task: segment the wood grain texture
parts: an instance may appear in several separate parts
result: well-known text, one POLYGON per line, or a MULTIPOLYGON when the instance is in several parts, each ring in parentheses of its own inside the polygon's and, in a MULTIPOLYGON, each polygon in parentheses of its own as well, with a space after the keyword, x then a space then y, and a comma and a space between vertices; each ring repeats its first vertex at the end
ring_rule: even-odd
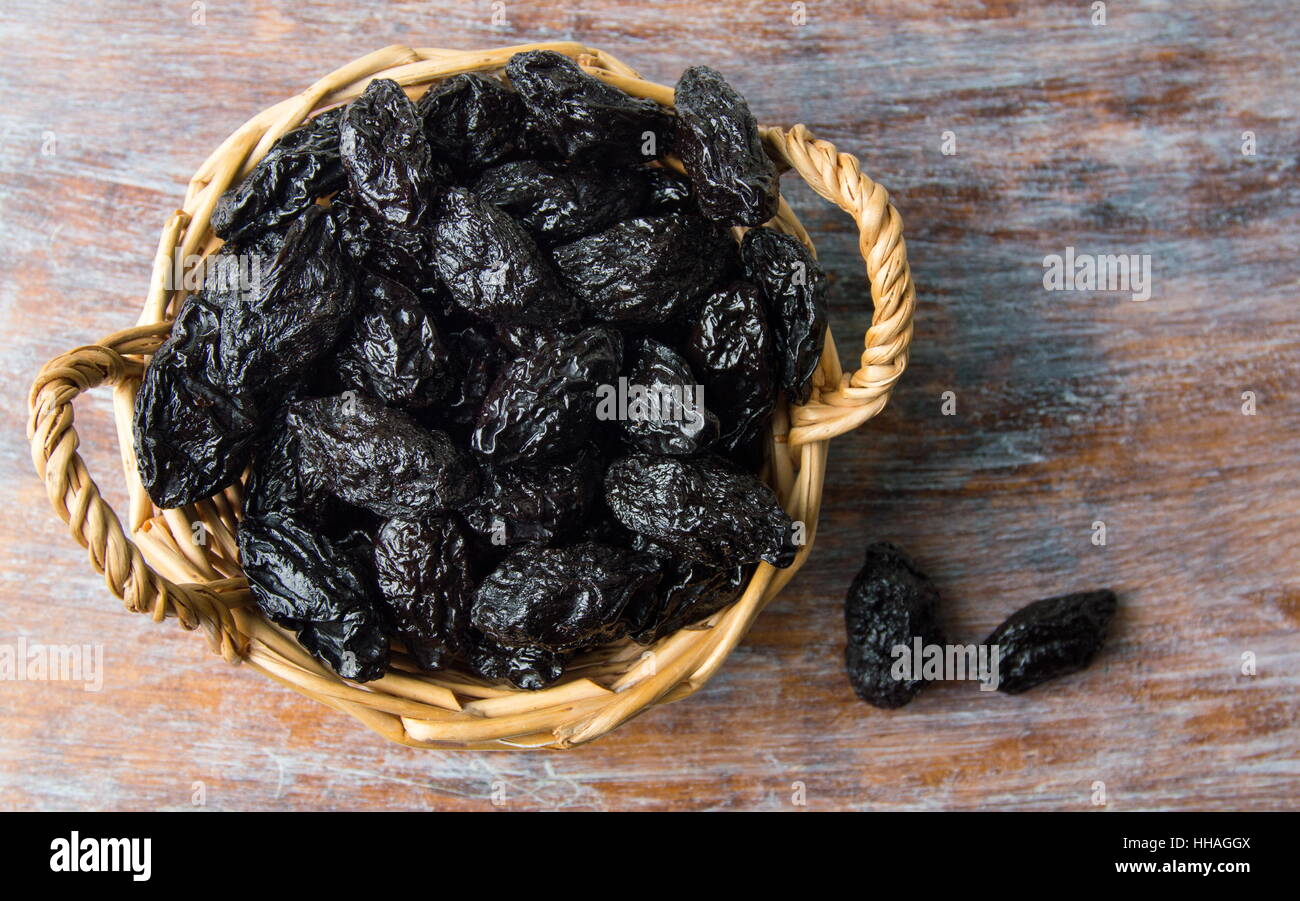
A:
MULTIPOLYGON (((0 643, 102 644, 106 682, 97 694, 63 682, 0 682, 0 808, 190 809, 199 782, 206 809, 482 809, 486 807, 605 809, 793 809, 794 783, 805 785, 808 809, 1088 808, 1100 780, 1110 808, 1296 808, 1300 785, 1297 668, 1300 664, 1300 401, 1297 397, 1300 136, 1295 127, 1300 29, 1289 3, 1110 3, 1105 26, 1090 23, 1088 3, 806 3, 807 24, 794 26, 788 2, 615 2, 208 2, 201 25, 191 2, 63 4, 10 0, 0 7, 0 314, 7 345, 0 367, 0 643), (714 64, 746 94, 762 122, 807 127, 860 158, 902 212, 919 298, 914 357, 889 409, 862 430, 833 442, 818 546, 811 561, 704 690, 576 751, 540 754, 419 751, 389 745, 349 720, 209 655, 202 639, 122 611, 49 508, 24 441, 26 391, 41 362, 135 321, 160 227, 206 153, 250 114, 301 89, 333 67, 389 43, 472 48, 568 37, 610 50, 655 80, 670 82, 690 63, 714 64), (1110 644, 1090 671, 1014 699, 955 684, 934 686, 900 712, 874 711, 855 700, 842 673, 842 599, 865 543, 882 537, 905 545, 941 586, 950 633, 975 642, 1023 602, 1063 591, 1109 584, 1123 603, 1110 644), (1044 291, 1043 257, 1066 250, 1151 255, 1153 296, 1140 304, 1119 293, 1044 291), (1258 675, 1241 676, 1242 653, 1257 655, 1258 675), (1096 520, 1106 522, 1107 545, 1091 543, 1096 520), (1242 155, 1244 131, 1255 133, 1257 155, 1242 155), (1242 415, 1245 391, 1254 392, 1257 415, 1242 415), (955 416, 940 409, 945 391, 955 393, 955 416)), ((851 230, 843 216, 787 180, 788 196, 813 235, 832 280, 832 321, 847 358, 869 320, 851 230)), ((108 395, 99 391, 77 407, 84 454, 110 502, 121 503, 108 395)))

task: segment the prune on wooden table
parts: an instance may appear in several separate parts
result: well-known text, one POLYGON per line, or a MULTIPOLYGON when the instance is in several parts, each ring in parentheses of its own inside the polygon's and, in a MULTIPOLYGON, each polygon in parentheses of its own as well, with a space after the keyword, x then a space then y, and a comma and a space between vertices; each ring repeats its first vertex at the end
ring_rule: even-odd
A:
POLYGON ((339 151, 339 125, 342 109, 337 108, 320 114, 281 136, 244 179, 224 193, 213 209, 210 220, 214 233, 225 241, 242 245, 290 223, 319 198, 335 192, 346 184, 339 151))
POLYGON ((556 247, 552 253, 564 286, 581 300, 587 318, 627 326, 648 326, 660 324, 682 313, 707 292, 738 258, 738 247, 728 234, 696 215, 672 214, 624 220, 605 230, 556 247))
POLYGON ((520 97, 496 79, 477 73, 464 73, 450 77, 424 94, 416 105, 429 146, 435 157, 445 161, 459 172, 473 171, 489 167, 526 152, 524 127, 525 109, 520 97))
POLYGON ((673 116, 649 99, 636 98, 587 74, 571 59, 554 51, 538 50, 514 54, 507 64, 505 72, 534 119, 542 126, 554 146, 565 159, 611 166, 644 163, 667 152, 672 138, 673 116))
POLYGON ((533 160, 503 163, 482 173, 473 184, 473 190, 481 199, 513 216, 543 245, 563 243, 599 231, 635 214, 644 206, 648 187, 644 175, 632 169, 604 169, 533 160))
POLYGON ((444 193, 439 217, 433 231, 434 247, 434 267, 456 304, 471 314, 498 323, 522 323, 552 325, 576 319, 578 312, 576 301, 560 289, 552 269, 532 239, 512 217, 464 189, 454 188, 444 193))
POLYGON ((756 285, 765 300, 774 341, 776 355, 781 365, 781 386, 795 403, 806 404, 812 388, 812 378, 821 358, 827 323, 825 275, 815 258, 798 239, 767 228, 753 228, 746 232, 740 247, 746 277, 756 285))
POLYGON ((653 593, 660 576, 658 562, 649 555, 589 542, 561 548, 523 547, 504 560, 501 565, 478 586, 470 618, 474 626, 496 641, 565 653, 595 646, 626 635, 627 623, 621 618, 625 609, 653 593))
POLYGON ((664 560, 663 577, 651 604, 644 605, 638 609, 629 609, 626 615, 633 640, 640 644, 649 644, 686 626, 700 622, 738 599, 752 572, 752 566, 740 566, 720 569, 689 560, 664 560))
POLYGON ((702 380, 709 405, 721 422, 722 433, 717 446, 724 452, 740 451, 756 440, 766 425, 776 402, 777 386, 773 340, 757 288, 747 282, 736 281, 709 296, 694 314, 684 352, 694 374, 702 380))
POLYGON ((517 465, 498 466, 489 464, 482 467, 482 487, 479 497, 464 510, 466 520, 475 532, 497 545, 509 547, 530 543, 549 545, 574 534, 597 504, 597 494, 603 474, 603 465, 593 450, 584 448, 566 459, 531 466, 517 465))
POLYGON ((144 376, 134 406, 133 429, 139 476, 149 496, 161 509, 176 508, 211 496, 237 479, 247 465, 258 438, 258 412, 255 404, 243 395, 227 391, 220 355, 220 327, 223 305, 216 293, 203 292, 187 297, 168 338, 154 354, 144 376))
POLYGON ((382 676, 387 668, 389 643, 375 606, 376 594, 366 562, 355 550, 341 547, 292 516, 275 514, 242 519, 237 533, 242 565, 257 606, 270 620, 296 631, 300 644, 345 678, 364 683, 382 676))
POLYGON ((597 326, 546 344, 532 354, 510 362, 502 370, 484 400, 471 439, 471 447, 496 465, 554 459, 578 450, 587 443, 596 424, 597 387, 614 382, 622 365, 622 334, 597 326))
POLYGON ((683 557, 719 568, 733 567, 762 560, 781 568, 789 567, 797 552, 795 527, 770 488, 755 477, 715 457, 663 457, 637 453, 612 462, 604 479, 606 505, 623 526, 683 557))
POLYGON ((985 639, 986 645, 999 647, 999 690, 1009 694, 1018 694, 1051 679, 1086 668, 1101 648, 1110 622, 1117 609, 1117 597, 1111 590, 1096 590, 1053 597, 1035 602, 1014 613, 985 639))
POLYGON ((851 585, 845 601, 846 644, 845 663, 849 679, 859 698, 876 707, 891 709, 908 704, 923 687, 923 680, 895 678, 893 648, 901 645, 911 649, 918 636, 924 645, 943 645, 944 638, 938 622, 939 595, 934 586, 901 549, 887 541, 867 546, 864 564, 851 585))
POLYGON ((258 289, 227 304, 221 319, 220 352, 228 389, 234 392, 257 393, 273 396, 286 394, 302 382, 313 365, 332 348, 349 324, 357 303, 357 287, 353 274, 343 258, 338 241, 338 229, 330 211, 313 206, 294 223, 267 272, 260 274, 258 289))
POLYGON ((779 181, 776 167, 764 150, 756 121, 743 97, 730 86, 718 72, 706 66, 694 66, 685 70, 676 85, 675 104, 677 115, 675 147, 693 187, 698 207, 706 218, 730 225, 759 226, 776 215, 779 196, 779 181))
POLYGON ((445 432, 426 429, 409 415, 352 391, 334 397, 297 399, 289 406, 287 422, 302 443, 303 452, 320 466, 330 492, 345 501, 383 516, 414 518, 463 506, 478 496, 479 478, 476 464, 468 454, 456 447, 445 432))
POLYGON ((379 399, 388 405, 415 409, 444 400, 453 390, 454 366, 434 317, 423 306, 415 294, 400 284, 377 276, 367 276, 361 284, 361 312, 350 334, 345 337, 337 357, 337 367, 344 385, 379 399))
POLYGON ((374 562, 382 608, 389 628, 406 646, 422 669, 437 670, 472 651, 469 618, 475 584, 471 569, 468 542, 462 526, 453 515, 436 515, 417 519, 390 518, 379 531, 374 542, 374 562))
POLYGON ((718 418, 707 409, 702 389, 685 360, 669 347, 651 338, 643 338, 636 347, 627 371, 627 381, 632 390, 643 391, 647 396, 635 404, 630 400, 628 414, 620 423, 624 440, 633 450, 664 455, 687 455, 702 452, 720 436, 718 418))

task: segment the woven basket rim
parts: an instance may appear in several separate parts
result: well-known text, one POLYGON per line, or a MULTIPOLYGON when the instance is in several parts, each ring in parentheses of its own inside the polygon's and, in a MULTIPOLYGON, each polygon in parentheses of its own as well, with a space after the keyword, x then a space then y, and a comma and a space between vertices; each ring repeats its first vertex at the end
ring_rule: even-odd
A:
MULTIPOLYGON (((605 52, 573 42, 548 42, 473 52, 393 45, 358 59, 248 120, 212 153, 191 179, 183 207, 169 218, 160 238, 149 288, 137 325, 59 356, 44 366, 29 395, 29 433, 34 463, 56 511, 127 609, 206 631, 213 649, 229 662, 248 664, 274 680, 356 719, 393 742, 423 747, 502 748, 566 748, 593 740, 648 708, 688 696, 709 680, 762 609, 801 568, 814 544, 829 439, 861 424, 882 410, 907 363, 915 298, 899 217, 885 190, 861 173, 856 159, 811 136, 804 126, 760 128, 768 154, 854 218, 869 280, 873 312, 857 370, 843 373, 830 329, 808 405, 778 405, 772 420, 767 476, 791 517, 806 524, 806 541, 790 568, 779 570, 760 562, 739 600, 700 624, 689 626, 644 648, 627 640, 580 656, 577 668, 548 689, 530 692, 489 684, 455 670, 424 674, 398 654, 388 675, 362 686, 341 679, 258 613, 239 569, 234 535, 243 487, 238 483, 210 499, 179 510, 155 510, 137 475, 131 429, 133 402, 148 357, 166 337, 185 291, 171 288, 177 261, 203 260, 221 246, 208 224, 219 195, 250 171, 278 138, 305 118, 357 96, 375 78, 393 78, 415 98, 445 77, 463 72, 500 73, 511 54, 545 48, 571 56, 587 72, 634 95, 672 106, 672 89, 642 79, 636 71, 605 52), (72 403, 81 394, 102 384, 113 387, 116 426, 129 500, 126 529, 102 497, 78 453, 72 403), (197 546, 191 539, 200 521, 209 542, 197 546)), ((808 235, 783 197, 772 225, 798 238, 816 253, 808 235)))

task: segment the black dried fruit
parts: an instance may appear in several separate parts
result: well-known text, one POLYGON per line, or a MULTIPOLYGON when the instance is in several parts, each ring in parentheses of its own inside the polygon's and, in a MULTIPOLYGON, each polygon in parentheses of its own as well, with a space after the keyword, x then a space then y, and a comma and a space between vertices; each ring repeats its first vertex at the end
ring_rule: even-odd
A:
POLYGON ((522 324, 505 324, 496 326, 494 333, 499 344, 516 357, 526 356, 533 353, 546 344, 573 335, 572 329, 567 331, 547 326, 522 324))
POLYGON ((689 182, 674 171, 664 167, 653 167, 645 170, 647 193, 645 209, 648 214, 658 214, 691 211, 693 199, 689 182))
POLYGON ((542 346, 538 351, 505 365, 486 397, 471 439, 471 447, 497 465, 553 459, 577 450, 586 444, 596 424, 597 387, 614 382, 622 363, 622 336, 616 331, 604 328, 591 328, 542 346))
POLYGON ((479 482, 477 467, 469 455, 455 446, 445 432, 425 429, 409 415, 361 395, 346 392, 334 397, 301 399, 289 405, 288 422, 301 441, 304 454, 312 458, 324 473, 330 492, 349 503, 383 516, 414 518, 464 506, 478 494, 479 482))
POLYGON ((757 439, 768 421, 777 397, 777 381, 773 356, 773 341, 758 292, 750 283, 737 281, 709 296, 695 313, 684 352, 694 374, 702 380, 710 407, 720 420, 723 433, 717 445, 726 452, 740 451, 757 439))
POLYGON ((268 431, 266 438, 255 454, 243 495, 243 512, 246 517, 259 517, 272 514, 288 514, 307 522, 317 521, 330 496, 321 470, 311 458, 303 456, 299 438, 287 423, 283 409, 268 431))
POLYGON ((623 438, 633 450, 664 455, 686 455, 698 453, 709 447, 719 436, 718 418, 705 407, 703 385, 698 385, 685 360, 669 347, 650 338, 644 338, 636 349, 626 378, 629 394, 628 409, 621 422, 623 438))
POLYGON ((338 108, 320 114, 281 136, 262 159, 244 179, 223 194, 212 211, 210 221, 214 233, 225 241, 245 245, 263 235, 287 225, 317 200, 342 188, 346 182, 340 159, 339 125, 342 109, 338 108))
POLYGON ((527 646, 509 646, 498 643, 480 633, 474 632, 478 637, 468 659, 468 663, 472 670, 482 677, 493 680, 506 680, 518 688, 533 691, 545 688, 559 678, 563 671, 563 658, 555 652, 542 648, 527 646))
POLYGON ((258 438, 257 410, 246 399, 226 391, 220 353, 221 302, 213 295, 205 292, 190 296, 185 302, 167 339, 155 353, 146 371, 134 405, 133 431, 140 479, 153 502, 163 509, 176 508, 209 497, 236 480, 246 466, 258 438))
POLYGON ((812 388, 812 378, 821 358, 827 322, 825 274, 812 255, 798 239, 767 228, 753 228, 745 234, 741 248, 746 277, 757 286, 766 303, 777 356, 781 364, 781 385, 794 403, 806 404, 812 388))
POLYGON ((446 161, 459 171, 471 171, 491 166, 520 154, 525 150, 525 108, 519 97, 495 79, 476 73, 464 73, 449 78, 423 95, 417 105, 429 146, 436 157, 446 161))
POLYGON ((471 314, 498 323, 524 323, 551 325, 577 318, 577 304, 560 289, 550 264, 543 258, 534 241, 513 218, 463 189, 449 189, 444 196, 440 216, 434 229, 434 266, 456 304, 471 314))
POLYGON ((375 606, 376 594, 364 560, 354 552, 338 546, 289 515, 244 517, 238 531, 241 564, 258 607, 272 621, 296 631, 301 645, 328 664, 338 675, 361 683, 383 676, 387 666, 389 643, 375 606))
POLYGON ((379 399, 389 405, 410 408, 424 407, 442 400, 453 390, 453 364, 434 317, 426 311, 415 294, 397 283, 371 275, 361 284, 362 312, 338 353, 338 368, 343 384, 379 399))
POLYGON ((628 627, 621 617, 627 606, 639 603, 643 595, 652 593, 660 577, 656 561, 647 555, 588 542, 564 548, 523 547, 507 558, 477 589, 471 617, 474 626, 493 639, 509 644, 536 647, 562 653, 590 647, 621 637, 628 627))
POLYGON ((438 411, 447 424, 462 428, 472 428, 482 407, 485 397, 508 359, 501 346, 494 338, 490 327, 485 324, 468 326, 449 335, 448 341, 458 368, 447 403, 438 411))
POLYGON ((554 248, 553 255, 564 286, 580 299, 588 318, 623 325, 655 326, 684 312, 733 265, 739 250, 729 235, 695 215, 672 214, 624 220, 609 229, 554 248))
POLYGON ((999 691, 1017 695, 1048 680, 1086 668, 1102 646, 1109 624, 1117 609, 1117 597, 1111 590, 1096 590, 1065 595, 1037 601, 1015 612, 984 641, 987 646, 999 646, 999 691))
POLYGON ((719 569, 689 560, 665 560, 663 577, 652 603, 626 612, 633 640, 641 644, 649 644, 684 627, 700 622, 737 600, 742 592, 752 571, 750 565, 719 569))
POLYGON ((944 638, 938 622, 939 595, 932 583, 898 547, 888 542, 878 542, 867 547, 864 564, 851 586, 845 601, 846 644, 845 662, 850 682, 859 697, 873 706, 889 709, 900 707, 910 702, 924 685, 921 679, 896 679, 893 670, 897 660, 892 650, 900 645, 912 650, 918 637, 924 645, 944 645, 944 638))
POLYGON ((553 51, 538 50, 514 54, 506 66, 507 75, 532 115, 565 159, 611 166, 646 162, 669 151, 673 125, 672 115, 651 100, 634 97, 585 73, 573 60, 553 51))
POLYGON ((797 529, 770 488, 751 475, 715 458, 658 457, 639 453, 614 461, 607 469, 604 482, 607 506, 623 526, 686 558, 717 567, 732 567, 761 560, 782 568, 790 566, 797 552, 797 529))
POLYGON ((465 511, 465 518, 473 530, 495 545, 505 547, 531 543, 548 545, 576 533, 595 504, 603 468, 593 451, 583 449, 571 457, 551 464, 502 466, 484 465, 481 494, 465 511))
POLYGON ((629 169, 603 169, 532 160, 505 163, 482 172, 472 189, 481 199, 514 217, 542 244, 551 245, 566 242, 601 230, 637 213, 644 206, 647 190, 646 180, 637 172, 629 169))
POLYGON ((421 118, 400 85, 389 79, 374 79, 362 94, 346 106, 340 125, 340 151, 350 193, 358 209, 389 232, 423 228, 430 213, 430 205, 446 176, 434 166, 421 118))
POLYGON ((756 121, 744 99, 714 70, 705 65, 687 68, 676 85, 675 104, 677 112, 676 149, 693 187, 699 209, 706 218, 730 225, 758 226, 772 218, 778 209, 779 181, 775 166, 764 150, 756 121))

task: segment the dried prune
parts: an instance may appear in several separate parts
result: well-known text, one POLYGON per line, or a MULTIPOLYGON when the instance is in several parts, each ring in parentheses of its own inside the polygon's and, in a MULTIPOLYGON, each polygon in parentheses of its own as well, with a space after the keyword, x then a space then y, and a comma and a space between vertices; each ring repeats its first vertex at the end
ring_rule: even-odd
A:
POLYGON ((322 113, 281 136, 244 179, 224 193, 212 210, 210 221, 215 234, 226 241, 243 245, 265 233, 287 225, 319 198, 339 190, 346 182, 340 159, 339 123, 342 110, 337 108, 322 113))
POLYGON ((264 441, 256 452, 243 495, 243 512, 246 517, 257 517, 272 514, 289 514, 311 521, 326 504, 329 496, 322 474, 310 458, 303 458, 301 444, 295 432, 289 428, 282 410, 268 431, 264 441))
POLYGON ((692 209, 692 196, 690 183, 672 170, 662 167, 654 167, 645 170, 644 178, 646 182, 647 194, 645 209, 648 214, 659 214, 688 211, 692 209))
POLYGON ((473 186, 473 190, 480 198, 514 217, 541 243, 549 245, 566 242, 599 231, 635 214, 645 203, 647 184, 638 172, 627 169, 601 169, 532 160, 505 163, 483 172, 473 186))
POLYGON ((766 303, 777 357, 781 364, 781 385, 796 404, 806 403, 811 391, 813 374, 819 363, 822 352, 827 322, 825 275, 816 260, 798 239, 767 228, 754 228, 747 231, 740 247, 746 275, 758 288, 766 303))
POLYGON ((999 691, 1017 695, 1048 680, 1086 668, 1102 646, 1108 626, 1117 609, 1117 597, 1111 590, 1096 590, 1065 595, 1037 601, 1014 613, 985 639, 985 645, 999 647, 999 691))
POLYGON ((334 197, 330 210, 338 224, 340 244, 347 258, 359 270, 397 281, 413 290, 422 291, 436 284, 436 277, 430 267, 433 256, 432 225, 413 229, 391 229, 366 215, 350 191, 346 189, 334 197))
POLYGON ((534 118, 542 125, 554 146, 567 159, 613 166, 646 162, 667 152, 672 138, 673 119, 670 113, 648 99, 636 98, 583 72, 573 60, 554 51, 539 50, 514 54, 506 65, 507 76, 534 118))
POLYGON ((242 395, 228 392, 224 386, 224 373, 219 351, 222 304, 214 295, 202 292, 187 298, 173 325, 171 335, 154 354, 135 399, 133 429, 139 475, 148 495, 161 508, 175 508, 209 497, 236 480, 246 466, 258 438, 258 412, 242 395))
POLYGON ((692 183, 698 207, 706 218, 730 225, 758 226, 775 216, 779 195, 779 180, 775 166, 764 150, 756 121, 743 97, 730 86, 718 72, 706 66, 694 66, 685 70, 676 85, 675 100, 677 115, 675 146, 684 168, 692 183))
POLYGON ((435 156, 446 161, 459 171, 482 169, 523 153, 525 110, 520 97, 495 79, 476 73, 464 73, 449 78, 423 95, 417 105, 429 146, 435 156))
POLYGON ((507 680, 516 687, 530 691, 545 688, 559 678, 563 671, 563 660, 560 655, 547 649, 525 645, 511 646, 501 644, 475 631, 477 637, 467 661, 472 670, 485 678, 496 680, 507 680))
POLYGON ((737 245, 728 235, 695 215, 672 214, 624 220, 609 229, 554 248, 553 255, 564 286, 581 299, 586 315, 592 319, 624 325, 654 325, 676 317, 704 295, 738 257, 737 245))
POLYGON ((628 391, 645 397, 629 397, 627 416, 621 420, 622 434, 629 447, 643 452, 667 455, 693 454, 703 451, 719 437, 718 418, 706 408, 703 397, 703 387, 698 385, 686 362, 672 349, 650 338, 644 338, 636 349, 627 375, 628 391))
POLYGON ((294 223, 268 272, 261 274, 257 290, 226 304, 221 319, 220 351, 228 390, 282 395, 298 386, 318 359, 330 350, 347 327, 356 305, 357 293, 354 277, 344 262, 338 243, 337 227, 329 211, 313 206, 294 223))
POLYGON ((507 358, 500 344, 494 339, 490 327, 478 323, 448 334, 448 341, 457 367, 452 389, 446 404, 438 411, 447 424, 463 428, 471 428, 477 418, 485 398, 507 358))
POLYGON ((454 301, 467 312, 494 322, 511 323, 553 324, 576 319, 578 307, 572 298, 559 289, 554 273, 532 239, 512 217, 463 189, 448 189, 443 198, 440 217, 434 228, 434 266, 454 301))
POLYGON ((479 482, 477 467, 469 455, 455 446, 445 432, 426 429, 408 415, 362 395, 348 392, 334 397, 299 399, 289 406, 287 422, 301 440, 304 454, 314 459, 324 474, 329 491, 341 499, 382 516, 414 518, 463 506, 478 494, 479 482))
POLYGON ((479 496, 465 511, 465 517, 471 528, 498 546, 514 546, 527 543, 550 544, 577 531, 594 505, 603 469, 593 450, 582 450, 570 458, 550 464, 483 467, 482 488, 479 496))
POLYGON ((604 328, 591 328, 543 345, 540 349, 505 366, 486 396, 471 439, 471 447, 497 465, 551 459, 573 452, 586 444, 596 423, 597 386, 614 382, 622 363, 622 336, 616 331, 604 328))
POLYGON ((388 226, 388 231, 417 230, 425 226, 431 211, 430 204, 446 176, 434 166, 421 118, 401 87, 391 79, 374 79, 362 94, 346 106, 340 125, 340 153, 350 192, 359 210, 376 222, 388 226))
POLYGON ((652 604, 627 611, 625 617, 629 623, 632 639, 641 644, 649 644, 684 627, 705 619, 733 602, 740 596, 752 570, 749 565, 720 569, 689 560, 665 560, 663 576, 652 604))
POLYGON ((943 645, 944 639, 938 621, 939 595, 932 583, 899 547, 887 542, 878 542, 867 547, 864 564, 851 585, 845 601, 846 644, 845 662, 850 682, 859 697, 874 706, 889 709, 900 707, 910 702, 924 685, 920 679, 895 679, 893 649, 898 646, 913 647, 915 639, 920 638, 923 645, 943 645))
POLYGON ((516 356, 526 356, 540 349, 543 345, 573 334, 573 332, 547 326, 520 324, 503 324, 495 327, 495 336, 502 346, 516 356))
POLYGON ((244 518, 239 525, 238 538, 242 566, 258 608, 270 619, 297 632, 299 642, 341 676, 361 683, 381 677, 387 668, 389 644, 375 606, 376 594, 365 562, 358 554, 337 546, 292 516, 276 514, 244 518))
POLYGON ((709 296, 695 314, 685 349, 685 355, 695 375, 702 379, 710 407, 720 420, 723 433, 718 443, 719 449, 729 452, 742 450, 755 440, 766 424, 776 401, 777 387, 772 337, 758 292, 750 283, 736 281, 709 296))
POLYGON ((607 506, 625 527, 688 559, 719 567, 732 567, 761 560, 783 569, 791 564, 797 551, 797 530, 770 488, 751 475, 713 457, 685 458, 636 454, 616 460, 607 468, 604 482, 607 506))
POLYGON ((452 390, 452 363, 434 318, 423 307, 415 294, 397 283, 371 275, 362 282, 361 292, 363 312, 344 341, 338 355, 338 369, 343 383, 394 406, 421 408, 444 399, 452 390))
POLYGON ((374 545, 374 562, 383 609, 390 628, 403 642, 421 667, 432 670, 441 668, 454 659, 470 653, 469 617, 475 586, 470 567, 468 543, 462 527, 453 516, 432 516, 416 520, 395 518, 388 520, 378 532, 374 545))
POLYGON ((591 647, 622 636, 628 627, 621 615, 629 605, 640 603, 643 595, 652 594, 660 576, 657 562, 650 556, 589 542, 562 548, 527 546, 515 552, 477 587, 471 617, 473 625, 491 638, 509 644, 541 648, 560 653, 591 647))

